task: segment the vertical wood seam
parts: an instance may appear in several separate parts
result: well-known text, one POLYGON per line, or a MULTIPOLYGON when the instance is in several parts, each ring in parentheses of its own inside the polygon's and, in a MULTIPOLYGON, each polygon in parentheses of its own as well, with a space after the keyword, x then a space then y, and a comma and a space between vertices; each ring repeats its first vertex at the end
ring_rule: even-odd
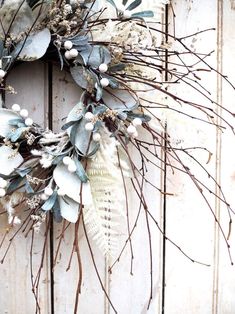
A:
MULTIPOLYGON (((212 311, 213 314, 218 314, 219 285, 219 281, 220 247, 220 232, 218 224, 215 221, 214 234, 214 254, 213 285, 212 311)), ((223 43, 223 0, 217 0, 217 56, 217 68, 218 72, 223 73, 223 51, 222 47, 223 43)), ((216 156, 215 171, 216 179, 220 187, 221 179, 221 143, 222 145, 221 131, 217 129, 216 132, 216 156)), ((217 103, 222 103, 222 77, 217 73, 217 90, 216 95, 217 99, 217 103)), ((217 197, 215 200, 215 214, 220 222, 220 201, 217 197)), ((222 109, 217 106, 217 112, 220 117, 222 114, 222 109)), ((220 194, 219 186, 216 186, 215 191, 216 195, 220 194)), ((218 117, 216 123, 219 125, 222 119, 218 117)))
MULTIPOLYGON (((166 195, 167 191, 167 164, 166 166, 167 158, 167 124, 166 122, 164 133, 164 149, 163 156, 164 160, 163 171, 164 171, 163 178, 163 190, 164 194, 163 199, 162 216, 163 214, 162 229, 163 231, 162 246, 162 289, 161 294, 162 292, 161 309, 161 313, 164 314, 165 312, 166 280, 166 236, 165 238, 167 223, 166 225, 167 219, 167 199, 166 195)), ((166 43, 168 40, 168 33, 169 29, 168 25, 169 21, 169 9, 168 4, 166 4, 165 9, 164 19, 165 39, 166 43)), ((165 81, 169 80, 168 79, 168 71, 167 73, 168 65, 168 51, 166 48, 165 55, 165 59, 164 61, 165 65, 165 69, 166 69, 164 77, 165 81)))

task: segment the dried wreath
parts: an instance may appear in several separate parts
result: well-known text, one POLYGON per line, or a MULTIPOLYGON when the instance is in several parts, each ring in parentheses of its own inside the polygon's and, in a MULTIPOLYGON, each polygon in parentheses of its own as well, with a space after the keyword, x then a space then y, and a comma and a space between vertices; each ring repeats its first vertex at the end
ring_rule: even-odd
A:
MULTIPOLYGON (((81 93, 81 97, 67 117, 60 134, 42 128, 30 118, 27 110, 18 104, 13 104, 11 109, 0 108, 0 202, 7 211, 9 224, 22 226, 28 224, 33 233, 39 231, 41 224, 46 220, 48 227, 48 213, 52 214, 56 222, 60 222, 64 219, 71 223, 75 223, 76 230, 82 220, 87 238, 94 238, 105 255, 115 258, 118 246, 118 225, 123 217, 128 216, 127 195, 127 181, 140 200, 140 204, 146 213, 146 221, 153 220, 165 238, 166 235, 148 209, 148 205, 143 191, 143 184, 149 184, 161 193, 165 193, 161 188, 156 186, 146 174, 149 164, 159 168, 162 162, 176 170, 184 172, 192 179, 198 189, 207 187, 194 176, 179 156, 180 152, 194 159, 187 149, 172 147, 168 134, 164 133, 164 125, 158 110, 170 109, 187 116, 191 116, 168 104, 159 103, 159 97, 168 97, 172 102, 198 109, 206 118, 195 118, 223 129, 223 125, 216 125, 212 117, 220 117, 221 121, 231 127, 213 108, 194 103, 178 96, 167 89, 168 84, 181 83, 190 86, 205 97, 209 97, 200 83, 198 63, 208 70, 216 72, 201 55, 191 51, 184 42, 184 38, 179 39, 158 29, 148 20, 154 16, 153 11, 138 9, 141 4, 141 0, 119 2, 114 0, 101 1, 85 0, 16 0, 12 1, 6 0, 0 5, 0 75, 2 92, 14 92, 14 88, 6 85, 6 79, 15 63, 22 61, 31 62, 38 59, 58 61, 62 69, 69 70, 81 93), (171 50, 167 43, 158 43, 159 34, 177 42, 180 46, 179 51, 171 50), (197 61, 194 67, 188 67, 180 56, 186 54, 193 54, 197 61), (174 67, 178 64, 172 62, 172 67, 166 64, 166 55, 177 59, 181 72, 174 67), (26 205, 29 213, 23 221, 20 217, 20 212, 26 205), (161 147, 166 155, 164 161, 157 151, 161 147), (132 157, 133 149, 140 158, 136 162, 132 157), (106 17, 107 5, 111 13, 106 17), (140 135, 145 132, 144 140, 140 135), (163 81, 162 76, 169 80, 163 81)), ((131 248, 131 236, 134 230, 127 221, 128 241, 131 248)), ((229 207, 228 203, 222 193, 221 201, 229 207)), ((164 5, 168 1, 158 0, 157 5, 164 5)), ((216 102, 212 101, 213 105, 222 106, 216 102)), ((213 211, 211 205, 207 202, 208 207, 213 211)))

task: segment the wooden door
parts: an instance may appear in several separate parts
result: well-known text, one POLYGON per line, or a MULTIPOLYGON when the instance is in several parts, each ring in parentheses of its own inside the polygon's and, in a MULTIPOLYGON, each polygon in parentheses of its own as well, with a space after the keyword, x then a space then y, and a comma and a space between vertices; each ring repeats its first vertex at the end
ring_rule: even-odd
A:
MULTIPOLYGON (((108 273, 109 263, 92 244, 92 249, 101 280, 117 312, 121 314, 163 313, 170 314, 235 314, 235 272, 230 263, 226 246, 217 223, 195 186, 184 174, 174 173, 168 166, 164 174, 155 170, 153 175, 157 185, 162 187, 173 196, 162 197, 146 185, 145 192, 148 197, 151 212, 169 238, 173 240, 179 247, 174 246, 165 238, 161 236, 154 223, 150 224, 153 253, 152 275, 153 279, 153 292, 152 301, 147 312, 151 288, 150 273, 150 258, 146 222, 142 211, 133 236, 133 270, 131 270, 131 255, 129 250, 125 250, 122 257, 112 270, 112 274, 108 273), (193 260, 211 265, 207 267, 191 261, 180 250, 186 253, 193 260)), ((229 76, 231 82, 235 82, 234 65, 235 61, 235 37, 233 29, 235 22, 234 1, 230 0, 173 0, 172 4, 176 18, 174 20, 171 5, 162 13, 162 21, 168 21, 168 29, 179 38, 196 33, 208 28, 217 28, 185 39, 192 52, 199 51, 204 54, 214 51, 207 60, 219 71, 229 76)), ((51 128, 55 131, 60 130, 61 120, 78 101, 79 94, 69 74, 61 71, 55 66, 46 65, 39 61, 29 65, 25 64, 18 65, 11 74, 8 83, 15 87, 18 95, 8 95, 6 99, 7 107, 17 102, 30 111, 30 115, 40 124, 51 128)), ((40 279, 39 301, 42 314, 68 314, 73 313, 78 277, 78 267, 75 258, 66 272, 72 247, 74 226, 70 225, 61 244, 61 253, 57 256, 55 268, 53 264, 56 253, 62 226, 54 223, 52 231, 48 234, 45 249, 44 264, 40 279)), ((166 114, 168 131, 174 145, 189 147, 207 147, 213 154, 207 167, 212 175, 224 188, 230 202, 234 206, 234 178, 235 170, 234 135, 228 131, 221 132, 210 126, 170 112, 166 114)), ((35 312, 35 301, 31 291, 30 258, 35 262, 34 277, 38 265, 41 263, 41 252, 45 238, 42 230, 35 236, 33 255, 29 256, 31 237, 25 239, 26 229, 15 238, 1 268, 0 285, 0 313, 19 314, 30 314, 35 312)), ((102 290, 84 234, 80 232, 80 247, 83 264, 83 275, 82 292, 79 298, 78 314, 94 314, 115 313, 102 290)), ((234 91, 220 76, 210 72, 200 73, 202 85, 211 90, 212 97, 234 112, 234 91)), ((225 207, 212 193, 221 193, 218 185, 205 176, 198 166, 191 162, 192 171, 196 172, 203 182, 209 182, 210 191, 205 191, 209 196, 215 212, 226 231, 228 219, 225 207)), ((175 92, 195 98, 195 101, 203 101, 198 93, 192 96, 189 87, 181 86, 171 87, 175 92)), ((130 194, 130 214, 134 226, 138 207, 137 198, 130 194)), ((208 153, 201 149, 196 155, 205 165, 208 159, 208 153)), ((232 258, 235 258, 235 236, 233 228, 230 238, 232 258)), ((7 227, 4 215, 1 214, 0 235, 4 235, 7 227)), ((177 44, 171 36, 167 41, 173 47, 177 44)), ((219 112, 227 118, 226 113, 219 108, 219 112)), ((8 248, 6 241, 1 251, 8 248)), ((148 0, 150 6, 153 1, 148 0)))

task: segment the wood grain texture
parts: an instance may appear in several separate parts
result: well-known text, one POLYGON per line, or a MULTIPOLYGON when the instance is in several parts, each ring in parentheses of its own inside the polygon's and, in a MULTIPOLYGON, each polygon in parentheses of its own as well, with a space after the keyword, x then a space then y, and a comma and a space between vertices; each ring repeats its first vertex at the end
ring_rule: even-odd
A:
MULTIPOLYGON (((27 239, 20 232, 13 242, 10 250, 5 260, 4 264, 0 264, 0 285, 1 289, 0 298, 0 313, 9 314, 31 314, 35 312, 35 301, 32 293, 32 289, 30 277, 30 256, 31 232, 27 239)), ((26 64, 17 66, 11 73, 7 83, 13 86, 17 92, 17 95, 6 95, 6 104, 8 108, 14 103, 19 103, 22 108, 27 108, 34 119, 44 126, 46 121, 45 116, 47 109, 47 103, 46 68, 40 62, 29 65, 26 64)), ((50 281, 49 252, 47 248, 44 266, 41 277, 41 285, 39 294, 39 298, 42 314, 46 314, 50 313, 50 281)), ((44 237, 42 228, 39 234, 35 236, 35 243, 33 253, 34 273, 35 275, 41 260, 41 253, 44 237)), ((6 216, 1 216, 0 232, 1 239, 5 231, 8 226, 6 216)), ((4 247, 0 250, 2 255, 8 244, 6 240, 4 247)), ((8 236, 8 238, 14 234, 13 229, 8 236)))

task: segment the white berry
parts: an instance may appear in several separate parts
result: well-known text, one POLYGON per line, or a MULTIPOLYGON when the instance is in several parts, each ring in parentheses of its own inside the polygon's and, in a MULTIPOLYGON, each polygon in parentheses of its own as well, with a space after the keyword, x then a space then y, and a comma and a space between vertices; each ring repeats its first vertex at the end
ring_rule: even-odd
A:
POLYGON ((12 106, 12 110, 16 112, 20 112, 21 108, 19 104, 13 104, 12 106))
POLYGON ((134 118, 132 122, 132 124, 136 127, 137 126, 141 126, 142 124, 142 120, 139 118, 134 118))
POLYGON ((88 121, 92 121, 94 117, 93 113, 89 112, 86 112, 85 117, 86 120, 88 121))
POLYGON ((4 70, 0 69, 0 79, 5 78, 3 77, 7 74, 6 73, 4 70))
POLYGON ((76 58, 78 55, 78 51, 76 49, 73 49, 69 50, 69 53, 71 58, 76 58))
POLYGON ((101 135, 98 133, 94 133, 93 135, 93 139, 95 142, 99 142, 101 138, 101 135))
POLYGON ((51 187, 46 187, 44 190, 45 195, 50 196, 52 195, 54 191, 53 190, 51 187))
POLYGON ((41 194, 40 198, 42 198, 40 199, 44 201, 48 200, 49 196, 44 193, 42 194, 41 194))
POLYGON ((102 78, 100 81, 101 86, 103 87, 107 87, 109 84, 109 80, 106 78, 102 78))
POLYGON ((104 63, 102 63, 101 65, 100 63, 99 70, 102 74, 103 73, 107 72, 108 68, 108 65, 104 63))
POLYGON ((73 162, 74 163, 70 163, 68 166, 68 171, 72 173, 76 172, 77 168, 75 163, 73 162))
POLYGON ((0 197, 4 197, 6 194, 6 193, 5 189, 1 188, 0 189, 0 197))
POLYGON ((66 155, 63 159, 64 166, 65 165, 67 165, 68 166, 72 161, 71 157, 67 156, 66 155))
POLYGON ((58 195, 60 196, 64 196, 66 194, 64 190, 61 188, 59 188, 57 192, 58 195))
POLYGON ((137 132, 135 126, 131 125, 129 125, 127 129, 128 134, 131 135, 135 134, 137 132))
POLYGON ((70 41, 68 40, 64 42, 64 47, 66 50, 70 50, 73 46, 73 43, 70 41))
POLYGON ((70 54, 70 52, 68 49, 65 53, 65 57, 68 61, 69 60, 72 58, 70 54))
POLYGON ((132 135, 133 138, 137 138, 138 136, 138 132, 137 131, 133 134, 132 135))
POLYGON ((88 131, 92 131, 94 129, 94 125, 90 122, 88 122, 87 124, 86 122, 85 129, 88 131))
POLYGON ((27 118, 29 113, 28 114, 28 110, 24 109, 21 109, 20 112, 21 117, 26 118, 27 118))
POLYGON ((25 121, 25 125, 28 126, 32 126, 33 124, 33 120, 31 118, 27 118, 25 121))
POLYGON ((1 178, 0 179, 0 188, 4 188, 2 189, 6 188, 7 184, 7 181, 5 179, 1 178))
POLYGON ((126 10, 123 12, 123 17, 127 19, 130 19, 132 15, 132 13, 130 11, 126 10))

